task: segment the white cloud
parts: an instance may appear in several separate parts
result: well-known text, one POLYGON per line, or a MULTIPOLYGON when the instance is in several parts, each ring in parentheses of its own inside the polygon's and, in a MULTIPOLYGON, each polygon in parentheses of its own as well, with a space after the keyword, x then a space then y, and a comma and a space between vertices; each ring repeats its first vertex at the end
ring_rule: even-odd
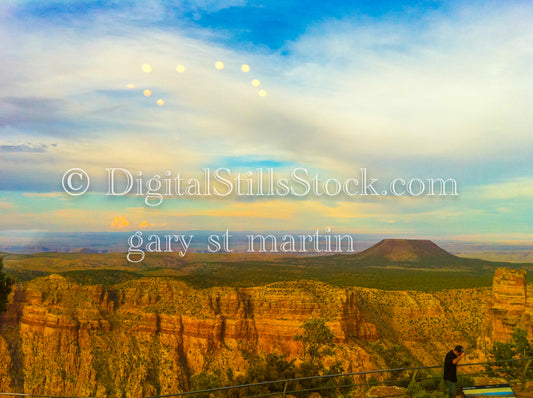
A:
POLYGON ((22 196, 33 198, 52 198, 65 197, 65 193, 63 192, 47 192, 43 193, 29 192, 25 192, 22 196))
POLYGON ((321 91, 327 95, 320 95, 320 103, 332 116, 330 126, 334 134, 347 140, 351 139, 367 151, 395 157, 410 156, 450 156, 468 159, 490 156, 494 159, 501 158, 501 152, 511 150, 525 155, 522 145, 532 142, 533 116, 529 110, 533 104, 533 81, 528 66, 533 60, 533 29, 529 22, 533 16, 532 8, 525 5, 519 7, 499 7, 495 10, 482 9, 457 11, 453 16, 435 15, 409 27, 394 20, 388 22, 349 20, 342 22, 335 21, 316 27, 291 46, 296 58, 306 59, 307 63, 295 67, 290 73, 303 81, 313 81, 313 76, 323 76, 318 84, 309 89, 308 94, 318 96, 321 91))
MULTIPOLYGON (((75 118, 87 126, 86 138, 96 137, 103 145, 103 137, 131 137, 131 141, 151 141, 158 150, 171 156, 178 149, 193 151, 249 151, 251 147, 300 160, 312 161, 319 156, 325 163, 337 161, 352 165, 355 157, 376 159, 378 155, 397 159, 453 156, 459 158, 499 157, 502 150, 519 152, 532 140, 533 118, 531 114, 533 81, 528 65, 533 61, 532 41, 533 29, 528 24, 533 14, 528 6, 474 14, 464 11, 452 17, 436 15, 414 28, 396 21, 384 22, 351 20, 330 22, 316 27, 293 43, 290 57, 239 53, 179 34, 124 25, 120 28, 121 36, 101 35, 99 20, 82 29, 45 27, 47 31, 8 24, 1 35, 4 39, 16 37, 5 57, 15 67, 6 69, 3 95, 31 97, 38 94, 66 101, 56 121, 75 118), (154 91, 153 99, 165 97, 167 109, 155 109, 149 99, 142 103, 139 90, 132 90, 131 97, 116 97, 101 91, 122 89, 129 82, 154 91), (268 96, 262 100, 248 83, 252 76, 262 78, 268 96), (212 65, 217 58, 226 61, 226 69, 219 74, 212 65), (182 77, 174 72, 176 63, 184 63, 189 69, 182 77), (151 75, 140 74, 140 65, 145 62, 153 64, 151 75), (239 73, 240 63, 252 64, 252 74, 239 73)), ((52 134, 60 129, 38 126, 36 134, 52 134)))
POLYGON ((533 178, 529 177, 523 177, 525 178, 520 178, 509 181, 485 185, 479 187, 476 193, 479 193, 480 198, 491 200, 500 200, 517 199, 527 201, 533 200, 533 178))
MULTIPOLYGON (((104 167, 124 167, 150 174, 170 169, 192 174, 226 156, 264 156, 314 166, 334 174, 350 175, 360 167, 367 167, 380 179, 383 173, 405 173, 433 169, 444 170, 456 163, 468 166, 499 165, 499 173, 514 178, 511 161, 531 162, 529 150, 533 144, 533 78, 530 67, 533 63, 533 6, 526 4, 473 10, 459 9, 449 15, 436 13, 413 25, 391 19, 387 21, 357 20, 331 21, 317 25, 289 45, 287 57, 261 50, 242 52, 212 43, 213 32, 203 31, 194 39, 188 31, 173 31, 137 26, 125 16, 106 14, 90 21, 79 21, 69 26, 30 26, 6 16, 0 25, 2 98, 21 98, 9 114, 13 124, 0 131, 16 131, 22 142, 58 142, 53 153, 2 153, 0 177, 11 178, 13 183, 44 184, 48 191, 58 191, 62 172, 71 167, 83 167, 92 176, 105 176, 104 167), (250 80, 258 77, 268 95, 261 99, 250 80), (223 72, 213 68, 217 59, 226 62, 223 72), (142 63, 152 64, 152 74, 141 72, 142 63), (250 74, 239 71, 242 63, 252 65, 250 74), (177 63, 187 66, 184 75, 175 71, 177 63), (153 90, 150 99, 141 95, 145 87, 153 90), (167 101, 162 108, 154 104, 159 97, 167 101), (38 107, 34 98, 50 100, 38 107), (130 82, 136 89, 125 89, 130 82)), ((371 229, 373 217, 400 230, 409 222, 413 230, 427 218, 450 220, 447 228, 468 209, 446 208, 437 212, 435 203, 395 200, 383 202, 383 209, 363 212, 360 229, 371 229)), ((530 185, 517 181, 481 189, 486 201, 533 195, 530 185)), ((83 213, 83 225, 89 228, 109 227, 112 217, 98 223, 83 213)), ((206 214, 193 214, 195 225, 213 227, 206 214)), ((351 229, 357 223, 335 214, 340 226, 351 229)), ((30 216, 11 220, 13 225, 32 225, 30 216)), ((300 217, 306 227, 316 222, 308 212, 300 217)), ((269 224, 260 219, 256 225, 279 227, 275 220, 269 224)), ((158 18, 157 2, 152 2, 153 20, 158 18)), ((324 224, 335 215, 329 214, 318 220, 324 224)), ((242 218, 239 225, 246 226, 249 221, 242 218)), ((132 225, 145 220, 131 219, 132 225)))

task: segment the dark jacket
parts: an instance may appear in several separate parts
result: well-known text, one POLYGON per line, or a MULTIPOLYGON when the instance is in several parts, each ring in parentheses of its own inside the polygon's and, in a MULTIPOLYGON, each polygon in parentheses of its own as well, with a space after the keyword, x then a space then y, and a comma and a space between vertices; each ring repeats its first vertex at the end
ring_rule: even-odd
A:
POLYGON ((444 367, 444 380, 448 380, 453 382, 457 382, 457 376, 456 372, 457 368, 457 365, 452 362, 458 357, 456 356, 453 350, 449 351, 451 352, 448 352, 445 358, 444 367))

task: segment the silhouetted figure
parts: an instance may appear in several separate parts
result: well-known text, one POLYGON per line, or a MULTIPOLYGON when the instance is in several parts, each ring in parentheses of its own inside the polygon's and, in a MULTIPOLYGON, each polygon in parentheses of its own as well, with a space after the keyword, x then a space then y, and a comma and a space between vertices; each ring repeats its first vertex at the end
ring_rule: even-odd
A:
POLYGON ((454 349, 447 353, 444 364, 444 380, 447 388, 448 396, 451 398, 455 398, 456 396, 457 373, 456 372, 457 368, 457 364, 462 360, 465 354, 463 347, 458 344, 454 349))

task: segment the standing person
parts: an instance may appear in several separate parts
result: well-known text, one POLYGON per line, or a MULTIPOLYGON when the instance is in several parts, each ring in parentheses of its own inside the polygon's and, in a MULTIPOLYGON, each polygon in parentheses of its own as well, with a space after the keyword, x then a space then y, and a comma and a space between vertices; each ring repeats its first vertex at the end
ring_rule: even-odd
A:
POLYGON ((456 398, 456 392, 457 376, 456 372, 457 368, 457 364, 464 358, 465 353, 463 347, 458 344, 454 349, 447 353, 444 364, 444 380, 446 385, 449 398, 456 398))

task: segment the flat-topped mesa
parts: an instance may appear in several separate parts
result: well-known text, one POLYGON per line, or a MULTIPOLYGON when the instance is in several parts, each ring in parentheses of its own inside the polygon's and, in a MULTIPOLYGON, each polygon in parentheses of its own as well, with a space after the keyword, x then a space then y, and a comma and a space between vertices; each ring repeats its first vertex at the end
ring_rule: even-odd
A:
POLYGON ((528 287, 526 283, 526 270, 515 270, 504 268, 500 268, 495 271, 493 279, 492 299, 490 305, 489 311, 490 321, 490 336, 492 341, 507 341, 512 335, 515 328, 519 328, 527 331, 530 337, 533 335, 533 297, 528 292, 528 287))
POLYGON ((381 259, 387 262, 398 262, 421 263, 428 262, 432 263, 439 262, 445 264, 451 261, 456 262, 461 259, 441 248, 433 242, 429 240, 392 239, 384 239, 375 245, 365 250, 357 255, 361 258, 378 260, 381 259))

